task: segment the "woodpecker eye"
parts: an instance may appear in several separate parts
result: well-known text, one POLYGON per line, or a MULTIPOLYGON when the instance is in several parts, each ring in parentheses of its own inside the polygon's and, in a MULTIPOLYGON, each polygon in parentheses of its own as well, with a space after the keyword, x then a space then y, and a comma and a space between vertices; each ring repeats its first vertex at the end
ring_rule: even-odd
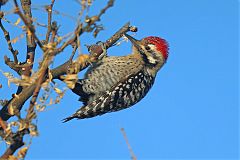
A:
POLYGON ((147 50, 148 50, 152 49, 148 46, 145 46, 146 51, 147 50))

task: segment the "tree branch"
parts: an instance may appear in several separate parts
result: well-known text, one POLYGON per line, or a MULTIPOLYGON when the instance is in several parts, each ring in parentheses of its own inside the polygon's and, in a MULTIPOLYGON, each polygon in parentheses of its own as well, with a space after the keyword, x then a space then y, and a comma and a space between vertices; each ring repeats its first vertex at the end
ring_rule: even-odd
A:
POLYGON ((75 42, 76 42, 78 35, 79 37, 82 33, 87 32, 91 32, 94 28, 90 27, 94 24, 98 21, 99 21, 101 16, 106 12, 106 10, 113 6, 114 2, 114 0, 109 0, 107 4, 100 12, 97 16, 93 16, 89 18, 88 18, 84 21, 87 23, 83 28, 83 24, 81 23, 78 24, 74 32, 74 36, 69 40, 65 42, 62 46, 58 48, 54 54, 56 54, 56 55, 60 53, 68 46, 75 42))
POLYGON ((48 23, 46 37, 46 43, 48 43, 51 31, 52 31, 52 25, 51 27, 52 19, 52 9, 55 2, 55 0, 51 0, 51 4, 47 6, 46 5, 46 9, 48 13, 48 23))
POLYGON ((137 160, 137 158, 134 153, 130 144, 128 140, 127 135, 124 129, 125 128, 121 128, 121 131, 125 140, 129 150, 131 157, 132 160, 137 160))
POLYGON ((9 147, 0 158, 1 159, 3 159, 4 160, 9 158, 9 156, 13 155, 17 149, 18 149, 24 145, 23 138, 24 135, 29 133, 29 130, 27 129, 22 129, 24 130, 18 131, 18 132, 13 134, 13 139, 14 139, 12 144, 9 147))
MULTIPOLYGON (((37 36, 36 37, 34 26, 32 25, 32 21, 30 24, 29 22, 25 16, 20 10, 19 6, 17 2, 17 0, 14 0, 15 9, 15 13, 19 15, 19 16, 22 20, 27 28, 30 32, 31 36, 36 40, 38 45, 43 51, 45 50, 41 42, 37 36)), ((31 6, 31 1, 29 0, 21 0, 21 1, 23 8, 24 12, 25 10, 25 14, 27 13, 29 17, 31 18, 31 9, 30 4, 31 6)), ((32 20, 30 18, 30 21, 32 20)))
POLYGON ((2 23, 2 19, 4 15, 4 13, 0 11, 0 27, 4 34, 4 36, 7 42, 8 46, 8 48, 12 54, 14 59, 14 64, 17 64, 18 62, 18 57, 17 59, 18 51, 19 50, 14 50, 12 46, 12 45, 9 32, 6 30, 2 23))

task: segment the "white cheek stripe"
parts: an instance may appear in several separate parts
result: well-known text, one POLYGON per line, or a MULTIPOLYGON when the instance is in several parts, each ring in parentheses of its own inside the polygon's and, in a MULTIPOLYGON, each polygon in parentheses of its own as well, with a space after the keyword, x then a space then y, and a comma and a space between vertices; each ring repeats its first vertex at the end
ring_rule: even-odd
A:
POLYGON ((155 64, 156 62, 156 60, 152 57, 148 56, 147 58, 150 63, 155 64))
MULTIPOLYGON (((147 56, 148 61, 153 64, 156 64, 157 60, 150 56, 147 56)), ((156 50, 156 49, 155 45, 151 44, 148 44, 148 45, 151 49, 152 50, 156 50)))

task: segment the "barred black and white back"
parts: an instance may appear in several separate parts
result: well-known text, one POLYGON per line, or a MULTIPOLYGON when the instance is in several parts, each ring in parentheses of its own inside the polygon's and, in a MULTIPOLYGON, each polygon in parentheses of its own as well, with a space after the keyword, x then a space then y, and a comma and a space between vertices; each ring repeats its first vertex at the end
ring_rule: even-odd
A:
POLYGON ((69 117, 64 119, 64 123, 74 118, 82 119, 86 118, 90 118, 99 115, 105 114, 105 113, 118 111, 132 106, 138 102, 147 94, 149 90, 152 86, 154 82, 155 77, 150 76, 152 75, 147 75, 142 71, 141 71, 137 73, 138 74, 128 76, 124 80, 120 82, 91 103, 86 105, 82 107, 78 110, 73 115, 69 117))

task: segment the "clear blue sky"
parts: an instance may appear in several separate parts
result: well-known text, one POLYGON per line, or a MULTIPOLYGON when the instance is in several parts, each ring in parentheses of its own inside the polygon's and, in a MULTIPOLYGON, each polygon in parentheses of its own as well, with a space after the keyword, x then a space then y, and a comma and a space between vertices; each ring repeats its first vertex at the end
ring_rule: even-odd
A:
MULTIPOLYGON (((139 103, 130 109, 90 119, 80 121, 74 120, 64 124, 60 121, 75 111, 82 104, 77 101, 78 97, 69 91, 60 104, 38 115, 39 137, 34 138, 26 159, 85 159, 89 158, 94 159, 130 159, 130 155, 120 130, 121 126, 125 129, 130 143, 136 156, 141 159, 237 159, 239 152, 239 130, 239 108, 239 98, 238 87, 239 77, 238 58, 239 49, 238 34, 239 24, 238 9, 239 5, 238 1, 230 0, 187 0, 183 1, 177 0, 149 0, 145 1, 131 0, 116 0, 115 6, 104 15, 101 22, 106 30, 100 33, 96 40, 85 34, 81 40, 82 44, 91 44, 100 40, 104 41, 128 21, 140 29, 135 37, 139 39, 150 35, 163 37, 169 42, 170 52, 168 61, 159 73, 153 87, 145 98, 139 103)), ((60 7, 63 12, 75 16, 80 7, 73 1, 64 0, 56 2, 56 8, 60 7)), ((130 44, 126 43, 108 50, 109 55, 122 55, 130 52, 130 44)), ((0 99, 9 97, 15 90, 14 84, 9 90, 6 85, 6 81, 0 74, 0 81, 4 86, 0 91, 0 99)), ((65 20, 60 29, 60 34, 64 34, 73 29, 75 25, 74 21, 64 16, 65 20)), ((0 55, 2 60, 0 64, 2 70, 9 71, 3 62, 3 54, 11 56, 6 47, 1 33, 0 55)), ((97 13, 107 2, 97 1, 90 13, 97 13)), ((61 54, 56 60, 65 59, 70 55, 70 49, 61 54)), ((38 20, 44 23, 44 12, 34 11, 35 16, 43 15, 38 20)), ((5 150, 6 146, 2 141, 0 145, 0 154, 5 150)), ((57 14, 53 20, 63 20, 57 14)), ((25 42, 21 40, 15 47, 19 47, 25 42)), ((2 10, 8 10, 4 6, 2 10)), ((40 4, 47 2, 49 2, 45 0, 40 4)), ((60 63, 55 61, 54 65, 60 63)), ((87 50, 82 46, 83 51, 87 50)), ((25 47, 19 50, 24 51, 25 47)))

